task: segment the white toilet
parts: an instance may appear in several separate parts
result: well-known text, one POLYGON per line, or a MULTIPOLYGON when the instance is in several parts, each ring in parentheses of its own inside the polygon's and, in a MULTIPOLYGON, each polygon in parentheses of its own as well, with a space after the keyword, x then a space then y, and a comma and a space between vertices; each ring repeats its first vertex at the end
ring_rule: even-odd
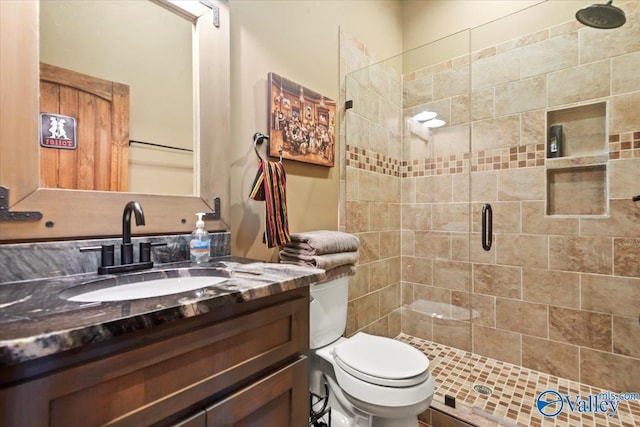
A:
MULTIPOLYGON (((312 393, 323 397, 328 390, 328 405, 331 409, 331 427, 418 427, 418 415, 429 407, 434 393, 434 381, 429 370, 429 360, 423 353, 409 345, 389 338, 360 333, 348 338, 341 337, 346 327, 348 292, 348 277, 312 285, 310 289, 311 298, 310 313, 310 386, 312 393)), ((328 419, 322 420, 328 424, 328 419)))

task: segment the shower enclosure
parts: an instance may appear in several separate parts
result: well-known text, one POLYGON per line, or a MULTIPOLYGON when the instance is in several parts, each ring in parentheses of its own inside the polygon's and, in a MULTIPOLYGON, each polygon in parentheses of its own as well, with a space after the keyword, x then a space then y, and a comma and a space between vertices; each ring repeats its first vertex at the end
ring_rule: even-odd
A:
POLYGON ((631 200, 640 190, 640 5, 635 2, 617 4, 626 11, 627 24, 615 30, 588 29, 573 19, 547 26, 540 23, 554 2, 545 2, 485 25, 458 33, 374 64, 356 43, 341 36, 341 53, 347 67, 342 96, 353 105, 344 111, 341 225, 361 238, 361 261, 350 288, 348 334, 359 330, 394 337, 401 333, 567 379, 614 391, 639 391, 640 378, 640 204, 631 200))

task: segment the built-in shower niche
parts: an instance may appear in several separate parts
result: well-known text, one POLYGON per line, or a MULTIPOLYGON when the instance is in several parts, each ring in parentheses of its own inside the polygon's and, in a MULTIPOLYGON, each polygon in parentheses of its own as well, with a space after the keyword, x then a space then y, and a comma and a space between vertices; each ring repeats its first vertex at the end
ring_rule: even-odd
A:
POLYGON ((550 159, 551 163, 566 157, 572 158, 604 155, 608 153, 606 123, 606 101, 598 103, 547 111, 547 143, 549 139, 549 133, 552 126, 557 125, 562 125, 562 157, 554 159, 550 159))
POLYGON ((608 214, 607 170, 608 154, 606 112, 607 108, 606 101, 591 104, 547 111, 547 145, 551 139, 552 126, 562 125, 561 156, 545 160, 547 184, 546 188, 547 198, 546 215, 577 215, 600 216, 608 214))
POLYGON ((547 215, 607 215, 606 170, 606 165, 595 165, 593 166, 556 169, 547 169, 547 215))

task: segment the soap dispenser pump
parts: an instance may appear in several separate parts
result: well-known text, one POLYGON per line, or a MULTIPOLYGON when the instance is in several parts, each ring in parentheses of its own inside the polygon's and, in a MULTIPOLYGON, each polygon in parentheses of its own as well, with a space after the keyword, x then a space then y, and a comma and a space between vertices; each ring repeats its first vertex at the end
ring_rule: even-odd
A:
POLYGON ((196 222, 196 228, 191 235, 190 246, 190 259, 193 264, 200 264, 209 260, 210 252, 210 237, 208 232, 204 227, 204 222, 201 218, 206 214, 202 213, 197 213, 198 220, 196 222))

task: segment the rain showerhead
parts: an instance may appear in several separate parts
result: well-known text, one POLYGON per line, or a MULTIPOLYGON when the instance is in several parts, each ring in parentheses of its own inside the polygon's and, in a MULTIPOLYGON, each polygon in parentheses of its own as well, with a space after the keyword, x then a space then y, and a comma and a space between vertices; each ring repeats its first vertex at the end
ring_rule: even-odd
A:
POLYGON ((575 15, 576 19, 581 23, 587 26, 599 29, 610 29, 617 28, 625 24, 626 20, 624 11, 612 5, 612 0, 610 0, 605 4, 593 4, 577 11, 575 15))

